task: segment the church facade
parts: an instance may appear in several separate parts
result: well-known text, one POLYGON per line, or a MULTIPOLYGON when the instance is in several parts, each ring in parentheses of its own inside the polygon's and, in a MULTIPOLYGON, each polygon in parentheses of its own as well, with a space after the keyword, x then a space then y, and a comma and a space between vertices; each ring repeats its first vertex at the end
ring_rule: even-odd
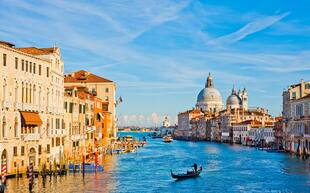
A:
MULTIPOLYGON (((273 127, 274 119, 268 112, 268 110, 259 107, 253 108, 249 108, 248 101, 249 101, 247 88, 238 91, 233 87, 231 93, 226 100, 226 106, 224 106, 221 93, 216 89, 213 78, 209 72, 204 88, 198 93, 197 100, 195 107, 191 110, 179 113, 178 116, 178 127, 175 131, 175 137, 190 140, 206 140, 228 142, 233 142, 233 124, 245 124, 254 120, 260 123, 260 127, 273 127)), ((245 126, 241 125, 241 127, 251 128, 246 125, 245 126)))

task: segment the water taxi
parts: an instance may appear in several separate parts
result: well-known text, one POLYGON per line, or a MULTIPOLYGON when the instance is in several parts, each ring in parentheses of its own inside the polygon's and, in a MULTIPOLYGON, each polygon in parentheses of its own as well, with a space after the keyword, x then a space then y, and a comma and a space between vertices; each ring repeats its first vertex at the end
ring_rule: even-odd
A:
POLYGON ((168 143, 173 142, 173 139, 171 135, 168 135, 163 137, 163 142, 168 143))

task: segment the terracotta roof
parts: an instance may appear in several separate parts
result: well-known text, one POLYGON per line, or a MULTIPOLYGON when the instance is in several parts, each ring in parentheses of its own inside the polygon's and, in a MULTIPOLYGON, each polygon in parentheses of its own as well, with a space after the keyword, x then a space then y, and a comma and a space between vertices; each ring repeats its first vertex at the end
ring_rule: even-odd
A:
POLYGON ((54 48, 42 48, 30 47, 27 47, 23 48, 15 48, 15 49, 23 52, 28 54, 35 55, 45 55, 49 54, 54 53, 54 48))
POLYGON ((83 70, 81 70, 67 75, 65 76, 64 81, 66 83, 83 82, 91 82, 89 83, 96 82, 114 82, 110 80, 104 78, 91 73, 83 70))
POLYGON ((84 91, 78 91, 77 95, 78 93, 78 98, 83 99, 83 100, 88 98, 88 97, 90 94, 84 91))
POLYGON ((0 45, 2 45, 10 47, 14 47, 15 45, 9 42, 4 41, 0 41, 0 45))
POLYGON ((279 117, 275 117, 275 121, 282 121, 283 120, 283 116, 277 116, 279 117))

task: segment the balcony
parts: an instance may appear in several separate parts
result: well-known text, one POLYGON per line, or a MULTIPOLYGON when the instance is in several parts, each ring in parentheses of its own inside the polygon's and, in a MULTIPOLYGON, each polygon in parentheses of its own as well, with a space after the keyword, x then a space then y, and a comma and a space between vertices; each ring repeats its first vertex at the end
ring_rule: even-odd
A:
POLYGON ((49 113, 52 113, 54 109, 52 109, 54 108, 50 106, 49 105, 47 109, 49 113))
POLYGON ((15 109, 20 110, 22 110, 22 103, 15 103, 15 109))
POLYGON ((76 141, 86 139, 86 138, 87 137, 80 134, 73 134, 75 135, 71 135, 71 137, 70 137, 72 141, 76 141))
POLYGON ((32 110, 35 111, 39 111, 39 109, 38 105, 32 105, 32 110))
POLYGON ((22 134, 21 137, 24 141, 37 141, 41 139, 41 137, 39 133, 32 133, 28 134, 22 134))
POLYGON ((42 105, 38 107, 38 109, 40 112, 44 112, 45 109, 43 105, 42 105))
POLYGON ((25 103, 23 104, 22 105, 22 110, 25 111, 31 111, 32 109, 32 108, 31 104, 27 104, 25 103))
POLYGON ((61 135, 62 136, 66 134, 65 129, 54 129, 50 131, 50 134, 53 135, 59 135, 57 136, 61 135))
POLYGON ((8 101, 3 101, 2 106, 5 108, 10 108, 11 107, 11 103, 8 101))

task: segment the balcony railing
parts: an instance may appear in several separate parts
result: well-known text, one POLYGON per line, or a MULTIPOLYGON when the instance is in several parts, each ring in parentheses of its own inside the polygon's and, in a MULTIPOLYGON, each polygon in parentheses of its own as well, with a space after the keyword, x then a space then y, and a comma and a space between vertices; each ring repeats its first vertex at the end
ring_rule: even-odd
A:
POLYGON ((54 129, 50 130, 50 133, 48 134, 53 135, 65 135, 66 134, 65 129, 54 129))
POLYGON ((73 134, 75 135, 71 135, 71 137, 70 137, 72 141, 76 141, 86 139, 86 138, 87 137, 80 134, 73 134))
POLYGON ((21 137, 24 141, 37 141, 41 139, 41 137, 39 133, 31 133, 27 134, 22 134, 21 137))
POLYGON ((22 103, 15 103, 15 109, 20 110, 22 110, 22 103))
POLYGON ((11 105, 10 101, 3 101, 2 104, 3 107, 6 108, 10 108, 11 106, 11 105))
POLYGON ((22 110, 27 111, 31 111, 32 109, 32 108, 31 104, 24 104, 26 103, 22 104, 22 110))

